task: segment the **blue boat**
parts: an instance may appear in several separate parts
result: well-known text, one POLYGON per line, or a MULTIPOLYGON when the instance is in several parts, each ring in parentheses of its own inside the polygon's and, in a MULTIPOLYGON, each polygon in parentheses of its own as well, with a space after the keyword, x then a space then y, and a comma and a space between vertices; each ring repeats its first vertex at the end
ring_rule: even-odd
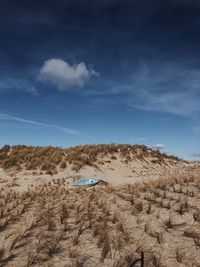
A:
POLYGON ((91 178, 87 179, 80 179, 73 182, 73 185, 79 187, 86 187, 93 186, 99 183, 99 180, 91 178))

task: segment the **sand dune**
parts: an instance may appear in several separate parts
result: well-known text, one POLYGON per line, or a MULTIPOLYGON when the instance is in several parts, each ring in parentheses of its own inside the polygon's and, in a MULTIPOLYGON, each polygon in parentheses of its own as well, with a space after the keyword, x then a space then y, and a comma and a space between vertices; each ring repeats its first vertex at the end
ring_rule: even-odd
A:
POLYGON ((141 180, 156 179, 160 177, 166 177, 177 173, 184 172, 188 167, 193 165, 192 163, 179 159, 175 157, 166 155, 143 146, 113 145, 100 145, 98 146, 89 146, 77 147, 64 150, 65 149, 31 147, 19 146, 7 149, 4 161, 1 165, 4 168, 0 168, 0 174, 4 179, 10 183, 15 183, 18 189, 27 189, 30 185, 34 185, 40 183, 52 181, 52 179, 65 178, 70 185, 74 179, 91 177, 104 180, 114 186, 126 184, 131 184, 141 180), (55 156, 51 158, 53 152, 55 156), (13 166, 9 163, 13 161, 13 166))
POLYGON ((33 148, 10 148, 5 152, 0 151, 1 162, 0 181, 0 266, 17 267, 33 266, 72 267, 129 267, 133 261, 141 257, 141 252, 144 252, 145 267, 178 267, 199 266, 200 258, 199 248, 200 244, 200 200, 199 196, 200 188, 200 166, 186 161, 158 153, 143 147, 134 148, 127 153, 130 147, 117 151, 115 146, 105 153, 105 147, 97 148, 102 152, 93 154, 90 149, 98 149, 91 146, 88 152, 88 145, 85 150, 80 147, 71 153, 58 149, 50 151, 55 153, 52 159, 48 154, 49 149, 33 148), (107 181, 109 185, 87 188, 74 188, 72 185, 73 179, 95 177, 107 181), (39 167, 35 168, 35 154, 42 154, 36 160, 39 167), (85 161, 87 153, 91 154, 85 161), (83 155, 79 155, 81 149, 83 155))

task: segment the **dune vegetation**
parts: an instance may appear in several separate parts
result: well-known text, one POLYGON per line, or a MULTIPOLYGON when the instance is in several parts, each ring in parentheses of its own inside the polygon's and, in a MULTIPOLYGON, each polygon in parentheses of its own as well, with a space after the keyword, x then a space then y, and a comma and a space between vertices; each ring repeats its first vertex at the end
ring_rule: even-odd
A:
POLYGON ((56 147, 46 147, 16 146, 12 146, 6 145, 0 149, 0 167, 6 170, 13 168, 20 170, 24 168, 28 170, 35 170, 39 168, 43 171, 46 171, 50 173, 56 173, 58 169, 62 169, 66 167, 66 161, 73 166, 74 170, 78 171, 85 166, 90 166, 97 167, 99 162, 98 161, 99 157, 105 157, 106 155, 110 155, 112 160, 116 158, 115 154, 119 155, 123 158, 128 162, 132 160, 136 160, 145 161, 146 158, 152 157, 152 163, 157 164, 165 164, 165 160, 171 160, 172 164, 180 160, 174 156, 169 156, 165 154, 158 151, 153 150, 143 145, 137 145, 103 144, 101 145, 88 145, 72 147, 67 149, 56 147))
POLYGON ((0 237, 1 241, 0 254, 0 266, 67 266, 71 267, 90 266, 120 267, 129 266, 133 260, 139 258, 142 251, 145 256, 145 266, 152 267, 177 267, 200 266, 200 201, 199 197, 200 189, 200 180, 197 172, 191 168, 185 175, 161 178, 153 181, 141 182, 131 185, 126 185, 118 187, 109 186, 98 186, 90 188, 68 188, 65 179, 54 179, 50 182, 39 186, 35 185, 22 192, 4 186, 4 180, 0 177, 0 237))

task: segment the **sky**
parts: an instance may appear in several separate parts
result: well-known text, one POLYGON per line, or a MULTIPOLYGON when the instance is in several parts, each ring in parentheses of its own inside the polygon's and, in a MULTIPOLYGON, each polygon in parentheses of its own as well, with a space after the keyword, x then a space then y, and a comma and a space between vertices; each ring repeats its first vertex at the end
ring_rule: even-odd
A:
POLYGON ((200 159, 200 2, 196 0, 90 0, 1 0, 0 8, 0 146, 7 144, 13 145, 18 144, 46 146, 48 145, 66 147, 83 144, 114 143, 137 144, 143 144, 186 159, 200 159))

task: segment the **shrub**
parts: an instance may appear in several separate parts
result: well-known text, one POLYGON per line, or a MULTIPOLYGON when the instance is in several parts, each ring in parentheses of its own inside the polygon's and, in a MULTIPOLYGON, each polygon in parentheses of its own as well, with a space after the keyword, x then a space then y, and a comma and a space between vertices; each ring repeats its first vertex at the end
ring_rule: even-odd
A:
POLYGON ((67 166, 65 161, 62 161, 60 164, 60 168, 63 169, 67 168, 65 167, 67 166))

